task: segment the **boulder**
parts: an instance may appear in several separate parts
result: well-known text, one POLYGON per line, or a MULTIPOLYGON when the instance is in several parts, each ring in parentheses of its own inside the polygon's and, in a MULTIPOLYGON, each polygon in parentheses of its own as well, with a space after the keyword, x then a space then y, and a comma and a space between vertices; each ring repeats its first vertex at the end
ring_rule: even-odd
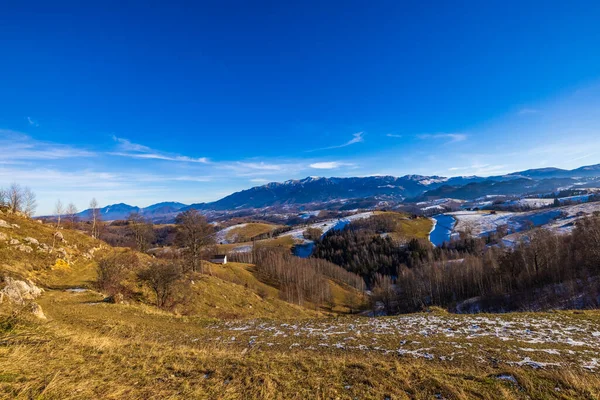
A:
POLYGON ((43 293, 43 290, 37 287, 34 283, 29 280, 25 281, 13 279, 9 277, 4 277, 5 287, 0 292, 0 303, 4 300, 19 304, 24 304, 26 301, 33 300, 38 297, 43 293))
POLYGON ((64 237, 62 233, 58 231, 54 233, 54 236, 57 240, 62 241, 64 240, 64 237))
POLYGON ((30 253, 33 251, 33 248, 29 246, 25 245, 22 244, 22 245, 17 246, 16 249, 23 252, 30 253))
POLYGON ((9 242, 10 245, 16 245, 20 244, 20 241, 17 239, 11 239, 9 242))
POLYGON ((34 245, 39 245, 39 241, 36 239, 31 237, 27 237, 23 239, 23 241, 29 244, 34 245))
POLYGON ((40 305, 34 302, 32 302, 29 306, 29 311, 36 317, 40 319, 46 320, 47 319, 40 305))
POLYGON ((13 228, 11 225, 4 220, 0 219, 0 228, 4 228, 11 229, 13 228))

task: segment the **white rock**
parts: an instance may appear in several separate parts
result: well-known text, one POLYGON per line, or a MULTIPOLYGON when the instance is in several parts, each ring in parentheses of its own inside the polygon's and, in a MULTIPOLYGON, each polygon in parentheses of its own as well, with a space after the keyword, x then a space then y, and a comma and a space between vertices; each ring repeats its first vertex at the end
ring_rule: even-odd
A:
POLYGON ((4 220, 0 219, 0 228, 4 228, 11 229, 13 228, 11 225, 4 220))
POLYGON ((31 237, 27 237, 22 240, 25 242, 34 245, 39 245, 39 241, 36 239, 31 237))

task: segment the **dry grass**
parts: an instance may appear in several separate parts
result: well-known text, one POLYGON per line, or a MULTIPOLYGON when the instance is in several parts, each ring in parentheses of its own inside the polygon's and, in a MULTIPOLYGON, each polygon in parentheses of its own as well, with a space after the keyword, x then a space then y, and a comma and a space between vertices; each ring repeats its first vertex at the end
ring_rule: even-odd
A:
MULTIPOLYGON (((430 361, 374 352, 365 353, 327 349, 315 351, 302 347, 253 345, 238 333, 219 328, 223 323, 212 320, 179 317, 143 306, 94 304, 94 293, 72 294, 55 292, 47 294, 41 303, 50 319, 43 324, 20 316, 9 326, 4 323, 0 336, 0 397, 10 399, 83 399, 96 398, 119 399, 267 399, 429 399, 433 398, 464 399, 480 398, 489 399, 596 399, 600 394, 600 380, 597 375, 580 370, 538 369, 494 365, 490 360, 459 362, 430 361), (502 374, 513 376, 514 382, 497 379, 502 374)), ((298 340, 289 336, 287 343, 298 340)))
POLYGON ((413 239, 427 239, 434 223, 428 218, 421 218, 411 219, 408 214, 396 212, 377 212, 377 214, 383 214, 393 218, 396 223, 396 229, 394 232, 390 232, 390 236, 395 239, 405 241, 413 239))
POLYGON ((280 227, 279 225, 268 224, 264 223, 247 223, 246 225, 234 228, 227 232, 226 239, 231 242, 231 241, 240 242, 246 242, 251 241, 253 237, 259 235, 268 233, 280 227))

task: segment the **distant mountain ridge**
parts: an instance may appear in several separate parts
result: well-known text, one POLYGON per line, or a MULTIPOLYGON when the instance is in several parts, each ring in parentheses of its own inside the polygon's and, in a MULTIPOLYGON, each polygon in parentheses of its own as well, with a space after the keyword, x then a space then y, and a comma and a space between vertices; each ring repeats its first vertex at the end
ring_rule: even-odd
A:
MULTIPOLYGON (((112 220, 125 219, 134 211, 156 222, 172 222, 177 214, 184 210, 192 208, 204 211, 220 211, 293 206, 322 203, 326 207, 327 202, 338 202, 346 200, 370 198, 383 201, 400 202, 434 198, 449 197, 460 199, 473 199, 486 195, 519 195, 532 193, 551 192, 559 189, 578 185, 585 187, 597 182, 591 178, 600 177, 600 164, 569 170, 550 168, 531 169, 499 176, 482 177, 476 176, 446 177, 436 176, 406 175, 401 177, 387 176, 354 177, 340 178, 310 177, 282 182, 273 182, 234 193, 214 202, 188 205, 176 202, 162 202, 142 208, 121 203, 103 207, 100 211, 103 219, 108 221, 112 220)), ((78 214, 83 220, 89 217, 89 209, 78 214)))

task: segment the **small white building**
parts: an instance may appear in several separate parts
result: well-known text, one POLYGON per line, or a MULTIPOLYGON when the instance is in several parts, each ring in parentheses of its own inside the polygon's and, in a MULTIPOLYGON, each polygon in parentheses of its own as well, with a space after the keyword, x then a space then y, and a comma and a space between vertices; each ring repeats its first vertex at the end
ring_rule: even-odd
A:
POLYGON ((226 264, 227 262, 227 256, 225 255, 213 255, 210 260, 210 262, 217 264, 226 264))

